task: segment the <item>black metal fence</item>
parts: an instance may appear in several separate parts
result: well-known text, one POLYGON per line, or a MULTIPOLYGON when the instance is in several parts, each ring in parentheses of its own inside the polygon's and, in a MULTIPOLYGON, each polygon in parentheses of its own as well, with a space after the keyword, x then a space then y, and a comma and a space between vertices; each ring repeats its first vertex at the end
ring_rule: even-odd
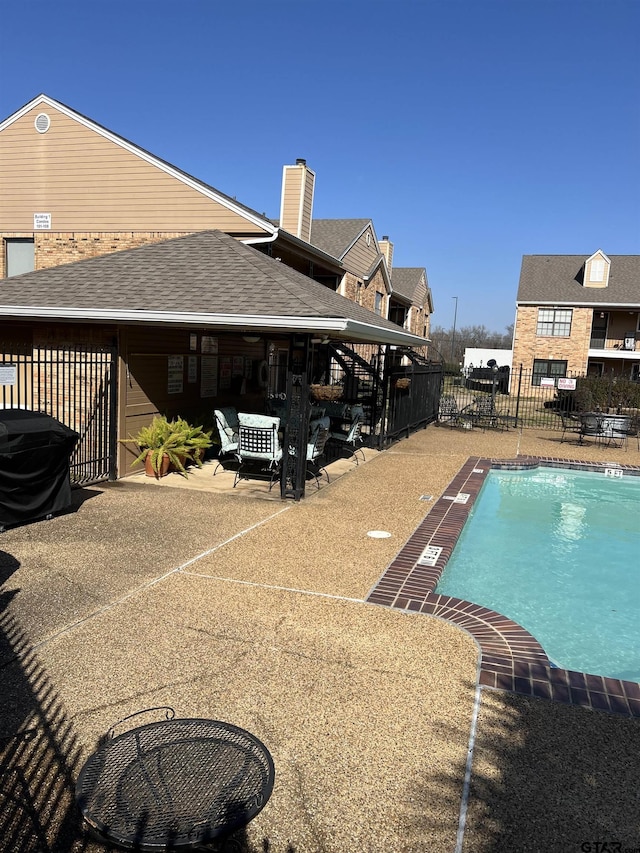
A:
POLYGON ((115 479, 116 463, 116 348, 85 346, 21 347, 0 342, 0 408, 22 408, 46 413, 78 432, 80 439, 70 461, 71 482, 75 485, 82 485, 107 479, 115 479))
POLYGON ((386 381, 386 401, 384 425, 381 435, 381 443, 384 444, 410 434, 418 429, 426 426, 437 419, 443 375, 442 365, 436 363, 424 365, 414 365, 389 369, 386 381))
POLYGON ((590 378, 583 373, 575 373, 564 376, 544 376, 519 366, 507 372, 502 369, 496 372, 486 368, 463 371, 458 375, 445 377, 442 393, 453 394, 460 408, 472 404, 479 398, 493 397, 498 413, 509 416, 513 424, 525 428, 538 428, 552 430, 563 430, 560 412, 585 411, 595 409, 624 411, 638 407, 640 400, 640 385, 612 373, 590 378))

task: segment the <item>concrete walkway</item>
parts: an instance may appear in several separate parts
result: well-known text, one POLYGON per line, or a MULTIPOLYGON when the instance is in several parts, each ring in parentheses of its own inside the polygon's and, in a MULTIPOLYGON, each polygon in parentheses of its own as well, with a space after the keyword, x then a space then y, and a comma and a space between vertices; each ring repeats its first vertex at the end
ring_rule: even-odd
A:
POLYGON ((74 492, 74 513, 3 533, 1 541, 0 736, 21 735, 0 742, 3 789, 22 792, 33 808, 15 816, 14 841, 0 824, 0 850, 98 851, 104 849, 81 834, 73 805, 73 787, 82 763, 112 723, 143 708, 170 704, 178 715, 221 718, 253 731, 270 748, 276 767, 276 784, 269 804, 236 840, 247 853, 378 853, 382 851, 501 851, 577 849, 588 840, 638 842, 636 793, 640 786, 635 758, 640 748, 639 722, 476 689, 477 648, 470 636, 442 620, 365 604, 368 592, 429 509, 425 496, 440 494, 469 455, 511 458, 519 454, 601 459, 610 456, 622 464, 640 464, 640 453, 559 444, 559 434, 470 432, 432 426, 382 453, 367 452, 367 464, 342 463, 320 491, 311 486, 303 503, 282 502, 260 482, 225 488, 223 474, 153 481, 136 478, 74 492), (475 747, 470 789, 464 785, 471 736, 475 747), (373 540, 366 533, 383 528, 391 537, 373 540))

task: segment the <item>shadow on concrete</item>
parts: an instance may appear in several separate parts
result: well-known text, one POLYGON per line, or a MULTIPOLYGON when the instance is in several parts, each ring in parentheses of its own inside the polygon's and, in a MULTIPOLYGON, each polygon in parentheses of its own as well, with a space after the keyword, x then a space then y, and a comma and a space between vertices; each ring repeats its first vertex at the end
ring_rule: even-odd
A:
MULTIPOLYGON (((640 768, 636 759, 640 751, 640 720, 497 691, 483 690, 474 754, 463 848, 464 853, 538 853, 542 851, 594 850, 598 841, 601 849, 636 849, 640 838, 640 813, 636 804, 640 784, 640 768)), ((461 762, 445 774, 436 774, 419 784, 414 794, 417 807, 408 825, 408 843, 425 844, 434 828, 420 817, 420 801, 436 804, 428 813, 446 815, 456 811, 462 792, 465 767, 461 762)), ((440 733, 443 741, 458 735, 445 724, 440 733)))
MULTIPOLYGON (((60 850, 77 852, 86 849, 80 833, 74 801, 74 787, 80 748, 75 734, 54 688, 20 628, 6 609, 18 590, 3 590, 0 594, 0 660, 4 661, 0 667, 0 849, 14 853, 53 853, 60 850)), ((0 552, 0 576, 4 586, 19 566, 18 561, 6 552, 0 552)))

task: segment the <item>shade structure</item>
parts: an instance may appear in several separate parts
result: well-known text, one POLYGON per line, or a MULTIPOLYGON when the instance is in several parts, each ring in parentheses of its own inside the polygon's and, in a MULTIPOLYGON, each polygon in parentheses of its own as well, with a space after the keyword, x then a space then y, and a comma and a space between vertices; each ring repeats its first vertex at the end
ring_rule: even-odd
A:
POLYGON ((68 509, 71 503, 71 491, 69 471, 70 457, 79 439, 78 433, 46 414, 22 409, 0 410, 0 528, 38 520, 68 509))

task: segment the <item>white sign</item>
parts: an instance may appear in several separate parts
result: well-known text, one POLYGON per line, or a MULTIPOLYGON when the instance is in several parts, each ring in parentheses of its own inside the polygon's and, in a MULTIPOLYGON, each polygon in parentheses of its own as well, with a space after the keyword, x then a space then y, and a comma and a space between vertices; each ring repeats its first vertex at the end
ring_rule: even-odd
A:
POLYGON ((17 367, 12 365, 0 365, 0 385, 13 386, 17 385, 17 367))
POLYGON ((33 226, 35 230, 51 230, 51 213, 34 213, 33 226))
POLYGON ((197 380, 197 357, 193 356, 189 356, 187 362, 187 379, 188 383, 195 383, 197 380))
POLYGON ((552 378, 546 377, 542 377, 540 381, 540 385, 543 387, 555 387, 555 380, 552 378))
POLYGON ((207 335, 203 335, 201 339, 201 352, 208 354, 218 354, 218 341, 217 337, 207 335))
POLYGON ((184 356, 168 356, 168 379, 167 392, 170 394, 182 393, 183 389, 184 363, 184 356))
POLYGON ((576 390, 576 379, 572 378, 559 378, 557 385, 558 389, 567 390, 576 390))

